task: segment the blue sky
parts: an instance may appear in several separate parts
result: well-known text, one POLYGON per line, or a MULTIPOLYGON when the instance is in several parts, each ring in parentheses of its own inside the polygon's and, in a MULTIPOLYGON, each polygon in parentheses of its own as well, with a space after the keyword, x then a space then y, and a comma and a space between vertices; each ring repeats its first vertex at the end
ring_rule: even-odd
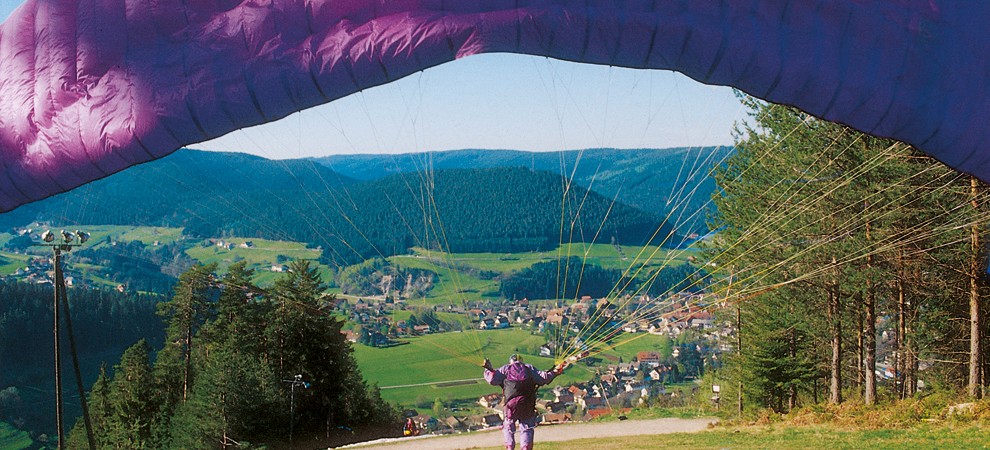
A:
MULTIPOLYGON (((495 148, 540 151, 602 147, 632 148, 721 145, 730 144, 732 124, 745 116, 730 88, 703 85, 675 72, 637 70, 572 63, 521 55, 496 54, 474 56, 423 71, 389 84, 367 90, 336 101, 292 115, 280 121, 231 133, 218 139, 190 146, 210 150, 246 152, 272 158, 286 158, 357 153, 392 153, 469 148, 495 148)), ((0 16, 6 17, 21 1, 0 0, 0 16)))

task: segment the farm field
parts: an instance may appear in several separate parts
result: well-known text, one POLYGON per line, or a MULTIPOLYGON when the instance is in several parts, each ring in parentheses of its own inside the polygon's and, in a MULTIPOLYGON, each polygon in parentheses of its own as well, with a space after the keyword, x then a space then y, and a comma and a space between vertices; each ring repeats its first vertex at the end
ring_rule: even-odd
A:
POLYGON ((272 241, 261 239, 229 238, 222 241, 233 246, 233 248, 227 248, 214 245, 207 246, 197 245, 185 251, 187 255, 204 264, 217 263, 221 271, 225 271, 233 262, 244 261, 251 267, 269 269, 272 264, 281 264, 280 261, 299 260, 318 260, 321 250, 308 248, 303 243, 284 241, 272 241), (244 246, 250 243, 249 247, 244 246))
MULTIPOLYGON (((463 330, 471 330, 477 327, 466 315, 455 313, 435 312, 436 319, 449 323, 459 323, 463 330)), ((411 310, 394 310, 391 314, 392 322, 398 322, 407 321, 415 312, 411 310)))
POLYGON ((451 260, 446 257, 436 256, 432 258, 414 256, 393 256, 388 259, 397 266, 408 269, 422 269, 432 271, 438 275, 438 280, 425 298, 409 299, 406 303, 415 306, 421 306, 439 304, 459 304, 463 301, 474 301, 483 296, 497 295, 498 289, 498 282, 493 280, 483 280, 457 269, 452 269, 448 266, 451 260))
MULTIPOLYGON (((182 228, 117 226, 107 225, 78 225, 69 228, 83 230, 90 233, 90 240, 80 248, 97 249, 108 245, 112 242, 124 242, 137 241, 147 245, 166 245, 179 243, 187 247, 186 254, 196 261, 204 264, 217 263, 219 272, 224 273, 231 264, 238 261, 245 261, 249 268, 256 269, 255 282, 263 285, 270 285, 280 274, 271 271, 271 266, 295 259, 317 261, 322 253, 319 249, 307 248, 304 243, 258 239, 236 238, 224 239, 235 247, 229 249, 216 246, 202 246, 202 239, 191 239, 182 235, 182 228), (248 249, 240 246, 246 242, 251 242, 252 246, 248 249)), ((10 275, 20 268, 26 267, 29 255, 4 252, 0 252, 0 275, 10 275)), ((87 273, 86 278, 98 285, 113 287, 119 284, 106 279, 99 274, 106 271, 101 266, 83 264, 76 262, 74 267, 87 273)), ((316 264, 325 282, 333 280, 333 271, 328 267, 316 264)), ((43 246, 29 251, 30 254, 43 255, 50 253, 43 246)), ((14 237, 8 233, 0 233, 0 245, 14 237)), ((63 228, 57 226, 43 228, 57 231, 63 228)))
POLYGON ((27 265, 27 262, 30 257, 26 255, 4 252, 0 252, 0 276, 10 275, 16 272, 18 269, 23 268, 27 265))
POLYGON ((89 232, 91 235, 90 241, 94 243, 94 246, 101 245, 105 245, 106 238, 109 237, 115 241, 139 241, 147 245, 151 245, 157 242, 161 245, 170 244, 184 239, 181 228, 151 227, 115 226, 105 225, 85 225, 76 227, 77 228, 89 232))
POLYGON ((605 244, 569 243, 547 252, 502 253, 451 253, 415 248, 412 255, 400 255, 387 258, 395 265, 404 268, 429 270, 438 274, 438 282, 425 298, 407 300, 410 305, 458 304, 464 301, 473 301, 485 297, 499 297, 499 281, 479 277, 481 272, 507 274, 527 268, 537 263, 553 261, 574 257, 585 259, 587 263, 609 269, 625 271, 632 275, 650 274, 664 266, 679 266, 698 251, 692 249, 680 250, 663 249, 656 246, 617 246, 605 244))
MULTIPOLYGON (((696 251, 662 249, 656 246, 618 246, 607 244, 570 243, 545 252, 501 253, 450 253, 414 248, 411 255, 400 255, 389 257, 390 262, 398 266, 412 269, 425 269, 438 273, 438 281, 424 298, 410 299, 406 302, 412 306, 430 306, 440 304, 455 304, 498 296, 499 282, 492 278, 498 274, 506 274, 527 268, 537 263, 572 257, 586 258, 587 263, 611 269, 634 271, 641 267, 648 271, 654 270, 664 265, 680 265, 696 251)), ((88 231, 91 236, 85 248, 101 248, 113 242, 137 241, 147 245, 160 245, 179 244, 186 248, 185 253, 191 258, 203 264, 217 263, 219 272, 224 273, 233 262, 245 261, 249 268, 256 269, 255 282, 269 286, 280 274, 271 270, 272 265, 280 265, 292 259, 318 260, 321 253, 320 249, 308 248, 304 243, 242 238, 224 239, 232 248, 204 244, 204 240, 184 237, 182 228, 99 225, 78 225, 68 228, 88 231), (248 248, 240 247, 248 241, 253 245, 248 248)), ((26 266, 27 255, 0 252, 0 275, 9 275, 26 266)), ((103 267, 92 266, 86 268, 92 281, 99 285, 114 286, 118 283, 100 277, 103 267)), ((333 280, 334 270, 329 267, 317 265, 326 282, 333 280)), ((0 245, 14 237, 8 233, 0 233, 0 245)), ((40 247, 28 252, 40 255, 47 253, 40 247)), ((59 225, 53 225, 44 229, 60 230, 59 225)))
POLYGON ((543 252, 499 253, 447 253, 419 248, 413 249, 415 257, 445 261, 480 270, 485 270, 505 273, 517 271, 529 267, 538 262, 552 261, 573 256, 584 259, 589 263, 612 269, 625 270, 635 263, 634 269, 641 266, 650 267, 659 267, 665 264, 674 266, 682 264, 698 251, 691 249, 674 250, 661 248, 655 245, 643 246, 617 246, 608 244, 566 243, 556 249, 543 252))
POLYGON ((18 430, 6 422, 0 422, 0 449, 9 450, 18 450, 30 448, 32 446, 33 442, 27 432, 18 430))
MULTIPOLYGON (((182 239, 182 229, 178 228, 121 226, 103 225, 76 225, 65 229, 74 230, 79 229, 90 233, 90 239, 83 247, 88 248, 98 248, 108 245, 107 241, 139 241, 147 245, 155 243, 164 244, 173 243, 182 239)), ((0 252, 3 258, 10 260, 9 265, 17 265, 11 272, 17 268, 23 267, 29 256, 5 252, 0 252)), ((31 248, 28 253, 40 255, 46 255, 50 253, 50 248, 46 250, 43 246, 31 248)), ((15 236, 9 233, 0 233, 0 246, 4 245, 15 236)), ((57 226, 38 228, 42 230, 48 229, 57 232, 64 228, 57 226)), ((0 274, 6 275, 6 265, 0 265, 0 274)))
MULTIPOLYGON (((485 394, 494 393, 498 390, 484 383, 480 366, 487 356, 497 368, 506 362, 512 353, 522 354, 526 362, 546 371, 554 365, 553 359, 536 356, 530 352, 545 342, 543 337, 518 328, 511 329, 483 331, 479 330, 428 335, 409 339, 409 344, 383 349, 354 344, 354 355, 367 381, 378 385, 385 400, 407 407, 425 399, 431 402, 438 397, 446 401, 473 401, 485 394)), ((669 338, 644 334, 638 346, 620 346, 610 352, 628 361, 639 349, 669 346, 669 338)), ((580 363, 570 369, 554 383, 566 384, 585 381, 591 377, 595 368, 580 363)))

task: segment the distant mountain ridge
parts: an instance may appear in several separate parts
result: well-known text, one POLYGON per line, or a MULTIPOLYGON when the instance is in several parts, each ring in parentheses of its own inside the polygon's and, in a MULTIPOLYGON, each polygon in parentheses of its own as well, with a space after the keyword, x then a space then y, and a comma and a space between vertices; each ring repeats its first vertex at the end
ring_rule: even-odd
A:
POLYGON ((429 170, 507 167, 520 167, 551 172, 573 179, 578 185, 655 215, 670 215, 668 221, 682 234, 707 232, 705 221, 710 198, 715 186, 709 174, 712 168, 720 163, 734 151, 733 147, 710 146, 657 149, 625 149, 603 148, 549 152, 533 152, 514 150, 482 150, 472 149, 389 155, 334 155, 313 159, 343 175, 359 180, 372 180, 400 173, 425 172, 429 170))
MULTIPOLYGON (((60 225, 91 224, 181 226, 190 234, 206 237, 242 236, 300 241, 322 246, 328 263, 341 266, 372 257, 402 253, 414 245, 459 252, 509 252, 548 249, 562 242, 594 240, 639 245, 662 224, 659 218, 575 186, 565 191, 563 178, 548 172, 517 168, 438 170, 429 173, 411 172, 360 183, 311 160, 274 161, 247 155, 182 150, 168 157, 136 167, 72 191, 1 215, 0 227, 22 226, 38 219, 60 225)), ((662 227, 664 236, 671 228, 662 227)))

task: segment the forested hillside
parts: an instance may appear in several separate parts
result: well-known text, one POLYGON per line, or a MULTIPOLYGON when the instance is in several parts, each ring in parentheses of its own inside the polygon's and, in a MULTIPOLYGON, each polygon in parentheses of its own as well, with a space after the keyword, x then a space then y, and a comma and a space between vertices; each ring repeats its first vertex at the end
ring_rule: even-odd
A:
POLYGON ((985 304, 987 294, 987 225, 990 221, 990 199, 985 185, 922 155, 908 145, 859 133, 837 124, 820 121, 794 109, 747 99, 754 125, 744 129, 735 155, 716 173, 719 234, 710 242, 709 267, 721 283, 714 291, 733 295, 729 312, 742 324, 736 353, 727 359, 728 389, 743 386, 743 397, 758 406, 785 412, 826 399, 834 405, 849 400, 870 405, 896 398, 909 399, 932 389, 964 388, 969 397, 982 397, 987 363, 985 304))
POLYGON ((317 164, 303 160, 275 161, 244 154, 181 150, 167 157, 135 167, 46 200, 26 205, 0 216, 0 227, 23 226, 38 218, 67 223, 192 227, 192 232, 210 233, 244 225, 271 232, 278 224, 260 223, 252 219, 261 207, 275 203, 289 211, 306 200, 306 192, 336 191, 353 182, 317 164))
POLYGON ((577 188, 567 190, 561 177, 545 172, 534 172, 527 169, 510 168, 506 169, 447 170, 434 172, 430 178, 418 174, 405 174, 390 177, 358 187, 351 193, 356 204, 365 206, 374 216, 360 227, 372 241, 384 240, 399 233, 405 234, 405 241, 393 244, 407 249, 410 243, 423 247, 442 248, 454 252, 503 252, 545 250, 564 242, 613 242, 640 245, 653 233, 659 225, 658 219, 592 192, 577 188), (373 221, 379 219, 392 225, 383 229, 373 221))
MULTIPOLYGON (((549 173, 524 169, 482 169, 408 173, 359 184, 309 160, 273 161, 247 155, 181 151, 163 160, 152 162, 0 216, 0 226, 10 228, 41 220, 64 225, 95 224, 173 226, 185 227, 186 235, 205 237, 241 236, 297 241, 323 247, 325 260, 332 265, 347 265, 370 257, 400 254, 413 246, 459 251, 501 252, 541 250, 561 242, 586 241, 640 244, 659 226, 659 219, 595 193, 576 187, 566 188, 564 178, 549 173)), ((671 230, 665 226, 661 239, 671 230)))
POLYGON ((361 180, 373 180, 400 173, 420 173, 432 170, 507 167, 522 167, 559 174, 573 179, 578 185, 647 212, 660 215, 670 214, 669 222, 680 234, 703 233, 707 230, 705 222, 706 214, 711 208, 710 199, 715 186, 710 175, 710 171, 733 152, 732 147, 700 147, 695 148, 645 149, 592 149, 555 152, 531 152, 511 150, 464 150, 393 155, 332 155, 317 160, 343 175, 361 180))
MULTIPOLYGON (((296 261, 269 291, 251 284, 251 273, 243 264, 236 264, 220 279, 213 272, 217 267, 198 265, 181 275, 174 296, 158 308, 166 324, 166 345, 158 346, 142 340, 125 350, 112 375, 101 373, 89 394, 93 434, 99 448, 124 448, 185 449, 218 448, 265 449, 265 443, 281 444, 305 436, 305 441, 323 440, 357 426, 384 425, 386 429, 397 429, 397 414, 360 375, 349 344, 341 332, 342 322, 329 313, 333 302, 322 296, 326 287, 308 261, 296 261)), ((86 429, 80 419, 68 439, 68 448, 86 448, 86 429)))
MULTIPOLYGON (((0 388, 0 421, 21 424, 23 428, 51 433, 54 431, 53 357, 52 350, 54 341, 52 304, 53 294, 51 285, 0 282, 0 388)), ((144 338, 158 346, 164 338, 164 327, 155 313, 160 297, 108 290, 70 289, 68 293, 73 329, 86 382, 91 383, 101 364, 113 365, 127 347, 144 338)), ((66 410, 70 418, 80 414, 77 400, 66 402, 66 410)), ((67 371, 63 380, 65 392, 74 392, 74 385, 71 377, 67 371)), ((64 369, 69 370, 69 359, 66 355, 63 359, 64 369)))

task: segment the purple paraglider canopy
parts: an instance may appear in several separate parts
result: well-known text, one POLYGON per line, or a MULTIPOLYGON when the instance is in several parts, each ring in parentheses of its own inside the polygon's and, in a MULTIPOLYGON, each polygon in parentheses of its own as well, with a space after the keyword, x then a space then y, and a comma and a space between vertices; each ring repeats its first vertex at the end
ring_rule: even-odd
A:
POLYGON ((912 144, 951 166, 990 182, 990 152, 981 151, 990 131, 990 50, 984 29, 990 21, 990 2, 911 0, 252 0, 248 1, 121 0, 27 0, 0 28, 0 212, 59 193, 134 165, 167 155, 180 147, 218 137, 233 130, 282 118, 292 113, 465 56, 489 52, 510 52, 634 68, 676 70, 704 83, 733 86, 764 100, 797 106, 811 114, 912 144))

